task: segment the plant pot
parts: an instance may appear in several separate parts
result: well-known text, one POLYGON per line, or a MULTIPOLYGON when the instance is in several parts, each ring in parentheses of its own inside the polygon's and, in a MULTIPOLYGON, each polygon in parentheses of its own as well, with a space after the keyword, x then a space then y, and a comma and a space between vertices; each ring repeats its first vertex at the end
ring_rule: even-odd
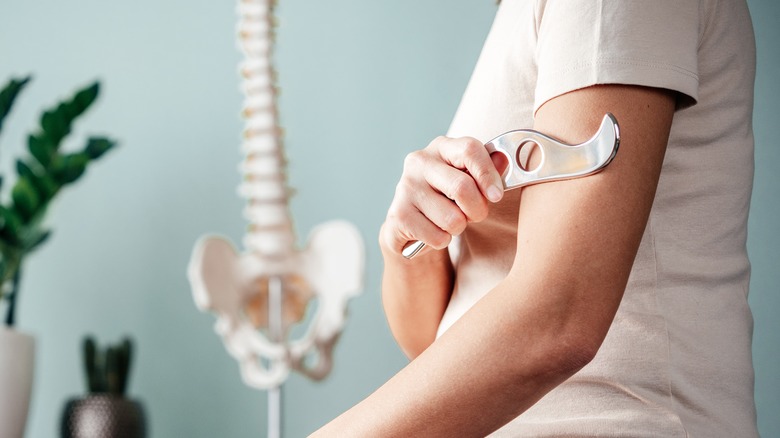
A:
POLYGON ((0 325, 0 437, 17 438, 23 438, 29 408, 34 370, 34 360, 35 346, 33 337, 0 325))
POLYGON ((61 438, 144 438, 146 434, 146 423, 143 408, 140 402, 132 400, 119 396, 107 394, 97 394, 69 400, 66 404, 61 423, 61 438))

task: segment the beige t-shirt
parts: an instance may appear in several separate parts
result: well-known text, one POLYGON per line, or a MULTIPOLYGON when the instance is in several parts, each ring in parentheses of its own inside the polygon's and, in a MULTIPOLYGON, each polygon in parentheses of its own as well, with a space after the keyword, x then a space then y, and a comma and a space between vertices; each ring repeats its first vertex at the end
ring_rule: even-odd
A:
MULTIPOLYGON (((549 99, 572 90, 596 84, 621 83, 665 88, 677 91, 680 97, 652 211, 619 309, 603 345, 592 362, 494 435, 498 436, 559 437, 746 437, 757 436, 751 355, 752 317, 747 302, 750 267, 746 251, 746 229, 753 174, 752 116, 755 49, 752 26, 745 0, 621 0, 503 0, 450 131, 449 136, 471 136, 486 141, 508 130, 532 127, 534 111, 549 99)), ((459 240, 456 285, 439 330, 440 335, 506 276, 514 258, 519 191, 513 191, 492 208, 487 221, 469 226, 459 240)))

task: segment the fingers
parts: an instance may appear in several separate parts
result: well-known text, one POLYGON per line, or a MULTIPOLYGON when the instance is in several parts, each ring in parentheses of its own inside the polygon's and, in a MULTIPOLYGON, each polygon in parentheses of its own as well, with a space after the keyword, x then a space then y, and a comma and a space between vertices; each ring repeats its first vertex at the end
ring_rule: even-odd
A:
POLYGON ((435 249, 444 249, 449 243, 452 236, 461 234, 470 222, 480 222, 488 216, 488 202, 497 202, 503 197, 503 182, 496 165, 485 147, 477 139, 439 137, 422 150, 411 153, 405 158, 403 175, 400 180, 383 229, 381 243, 399 254, 407 243, 419 239, 435 249))
MULTIPOLYGON (((434 215, 444 209, 443 202, 454 203, 458 210, 464 215, 467 222, 480 222, 488 216, 488 204, 475 180, 471 175, 440 162, 433 162, 428 168, 424 175, 426 182, 439 193, 434 194, 423 192, 418 194, 417 205, 424 212, 431 211, 434 215)), ((442 226, 444 230, 449 230, 447 226, 442 226)), ((442 213, 451 214, 450 210, 442 213)), ((433 221, 438 224, 441 222, 433 221)))
MULTIPOLYGON (((489 212, 487 202, 474 177, 470 174, 461 170, 442 160, 439 154, 425 151, 418 151, 408 155, 405 164, 404 176, 399 184, 398 189, 405 190, 409 194, 408 198, 424 215, 428 217, 439 227, 454 234, 462 232, 468 222, 478 222, 486 218, 489 212), (461 216, 465 216, 465 220, 461 221, 461 216)), ((492 165, 488 154, 486 153, 488 161, 492 165)))
POLYGON ((436 141, 437 149, 442 159, 456 168, 466 170, 473 178, 484 197, 492 202, 498 202, 503 196, 503 181, 490 155, 479 140, 468 137, 453 139, 439 137, 436 141))
POLYGON ((445 249, 451 240, 452 235, 438 227, 428 218, 418 210, 414 208, 396 212, 391 211, 382 229, 388 231, 384 237, 384 245, 394 249, 394 251, 400 254, 403 249, 408 243, 416 240, 420 240, 435 249, 445 249))
POLYGON ((458 235, 464 231, 469 221, 481 220, 488 215, 487 203, 483 198, 470 176, 420 152, 415 152, 406 158, 404 174, 396 188, 396 193, 388 213, 388 220, 396 228, 401 247, 410 240, 421 240, 435 248, 440 249, 447 245, 452 235, 458 235), (450 196, 457 197, 465 208, 466 213, 455 201, 448 198, 445 192, 453 192, 450 196), (426 180, 426 175, 439 175, 433 184, 426 180), (451 179, 458 179, 461 183, 452 184, 451 179), (469 218, 466 214, 471 214, 473 218, 469 218))
MULTIPOLYGON (((470 221, 468 217, 457 204, 437 192, 431 191, 417 192, 413 203, 414 207, 426 217, 431 222, 437 227, 450 235, 458 235, 463 232, 470 221)), ((487 216, 487 210, 481 215, 480 220, 487 216)), ((422 235, 418 239, 426 241, 422 235)))

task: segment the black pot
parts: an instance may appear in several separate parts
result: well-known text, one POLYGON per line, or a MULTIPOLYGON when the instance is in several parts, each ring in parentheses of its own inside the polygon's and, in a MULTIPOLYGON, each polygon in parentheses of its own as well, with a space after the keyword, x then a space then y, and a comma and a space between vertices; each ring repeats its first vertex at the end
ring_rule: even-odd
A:
POLYGON ((140 402, 114 395, 104 394, 98 394, 69 400, 66 405, 63 413, 61 425, 61 438, 146 438, 146 424, 143 407, 140 402))

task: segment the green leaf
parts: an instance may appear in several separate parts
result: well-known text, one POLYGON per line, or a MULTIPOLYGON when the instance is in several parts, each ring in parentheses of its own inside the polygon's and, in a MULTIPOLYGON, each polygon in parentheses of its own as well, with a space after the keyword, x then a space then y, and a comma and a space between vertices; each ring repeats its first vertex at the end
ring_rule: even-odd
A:
POLYGON ((78 106, 73 100, 69 100, 71 101, 61 102, 59 108, 71 121, 80 115, 78 106))
POLYGON ((16 166, 17 174, 23 176, 27 177, 31 179, 37 177, 36 173, 21 159, 17 159, 16 166))
POLYGON ((89 139, 84 151, 92 160, 100 158, 104 154, 116 145, 116 142, 106 138, 98 137, 94 137, 89 139))
POLYGON ((20 175, 16 183, 13 188, 11 193, 15 208, 23 220, 26 221, 33 217, 40 202, 39 197, 30 181, 25 177, 20 175))
POLYGON ((56 148, 66 135, 70 133, 70 125, 72 120, 69 120, 62 112, 55 110, 48 110, 50 111, 45 111, 41 118, 41 127, 46 136, 56 148))
POLYGON ((78 91, 71 102, 72 107, 71 109, 75 117, 81 114, 93 104, 99 94, 100 87, 100 83, 96 81, 88 86, 78 91))
POLYGON ((19 243, 19 235, 22 225, 22 221, 18 214, 15 210, 0 206, 0 236, 3 237, 6 242, 11 245, 15 245, 19 243))
POLYGON ((52 169, 54 178, 62 185, 73 183, 83 174, 89 161, 89 156, 85 153, 80 153, 67 154, 61 157, 61 160, 54 160, 52 164, 58 167, 52 169))
POLYGON ((119 394, 125 394, 129 377, 129 371, 131 363, 132 347, 132 341, 128 338, 124 338, 118 348, 119 354, 119 375, 120 379, 119 386, 119 394))
POLYGON ((40 175, 22 160, 17 160, 16 165, 18 175, 27 179, 35 190, 39 197, 39 203, 43 204, 49 201, 54 195, 58 191, 59 187, 51 177, 45 173, 40 175))
POLYGON ((31 80, 31 76, 20 79, 11 79, 7 85, 0 92, 0 131, 2 128, 3 121, 10 111, 16 98, 25 85, 31 80))
POLYGON ((53 198, 59 190, 60 186, 52 177, 47 174, 45 174, 36 181, 36 186, 40 191, 41 197, 43 202, 47 202, 53 198))
POLYGON ((51 235, 51 230, 44 230, 46 231, 41 231, 31 236, 23 242, 22 242, 24 250, 29 253, 35 249, 39 246, 46 242, 51 235))
POLYGON ((88 391, 92 393, 102 392, 101 383, 98 360, 98 353, 95 339, 91 336, 87 336, 83 342, 83 353, 84 365, 87 379, 88 391))
MULTIPOLYGON (((36 183, 39 178, 33 170, 25 163, 21 159, 17 159, 16 164, 16 168, 17 174, 21 177, 25 178, 31 185, 31 187, 36 188, 37 184, 36 183)), ((37 194, 41 194, 39 190, 36 190, 37 194)))
POLYGON ((50 143, 45 135, 39 135, 28 135, 28 149, 32 155, 44 169, 48 167, 50 163, 55 150, 54 146, 50 143))
POLYGON ((41 128, 46 137, 54 150, 58 149, 62 139, 70 133, 72 123, 89 108, 96 99, 99 93, 99 83, 95 82, 90 85, 76 92, 72 99, 58 103, 56 107, 50 109, 44 112, 41 118, 41 128))
POLYGON ((120 388, 119 361, 119 353, 117 347, 109 346, 106 351, 106 374, 107 392, 114 394, 121 395, 120 388))

